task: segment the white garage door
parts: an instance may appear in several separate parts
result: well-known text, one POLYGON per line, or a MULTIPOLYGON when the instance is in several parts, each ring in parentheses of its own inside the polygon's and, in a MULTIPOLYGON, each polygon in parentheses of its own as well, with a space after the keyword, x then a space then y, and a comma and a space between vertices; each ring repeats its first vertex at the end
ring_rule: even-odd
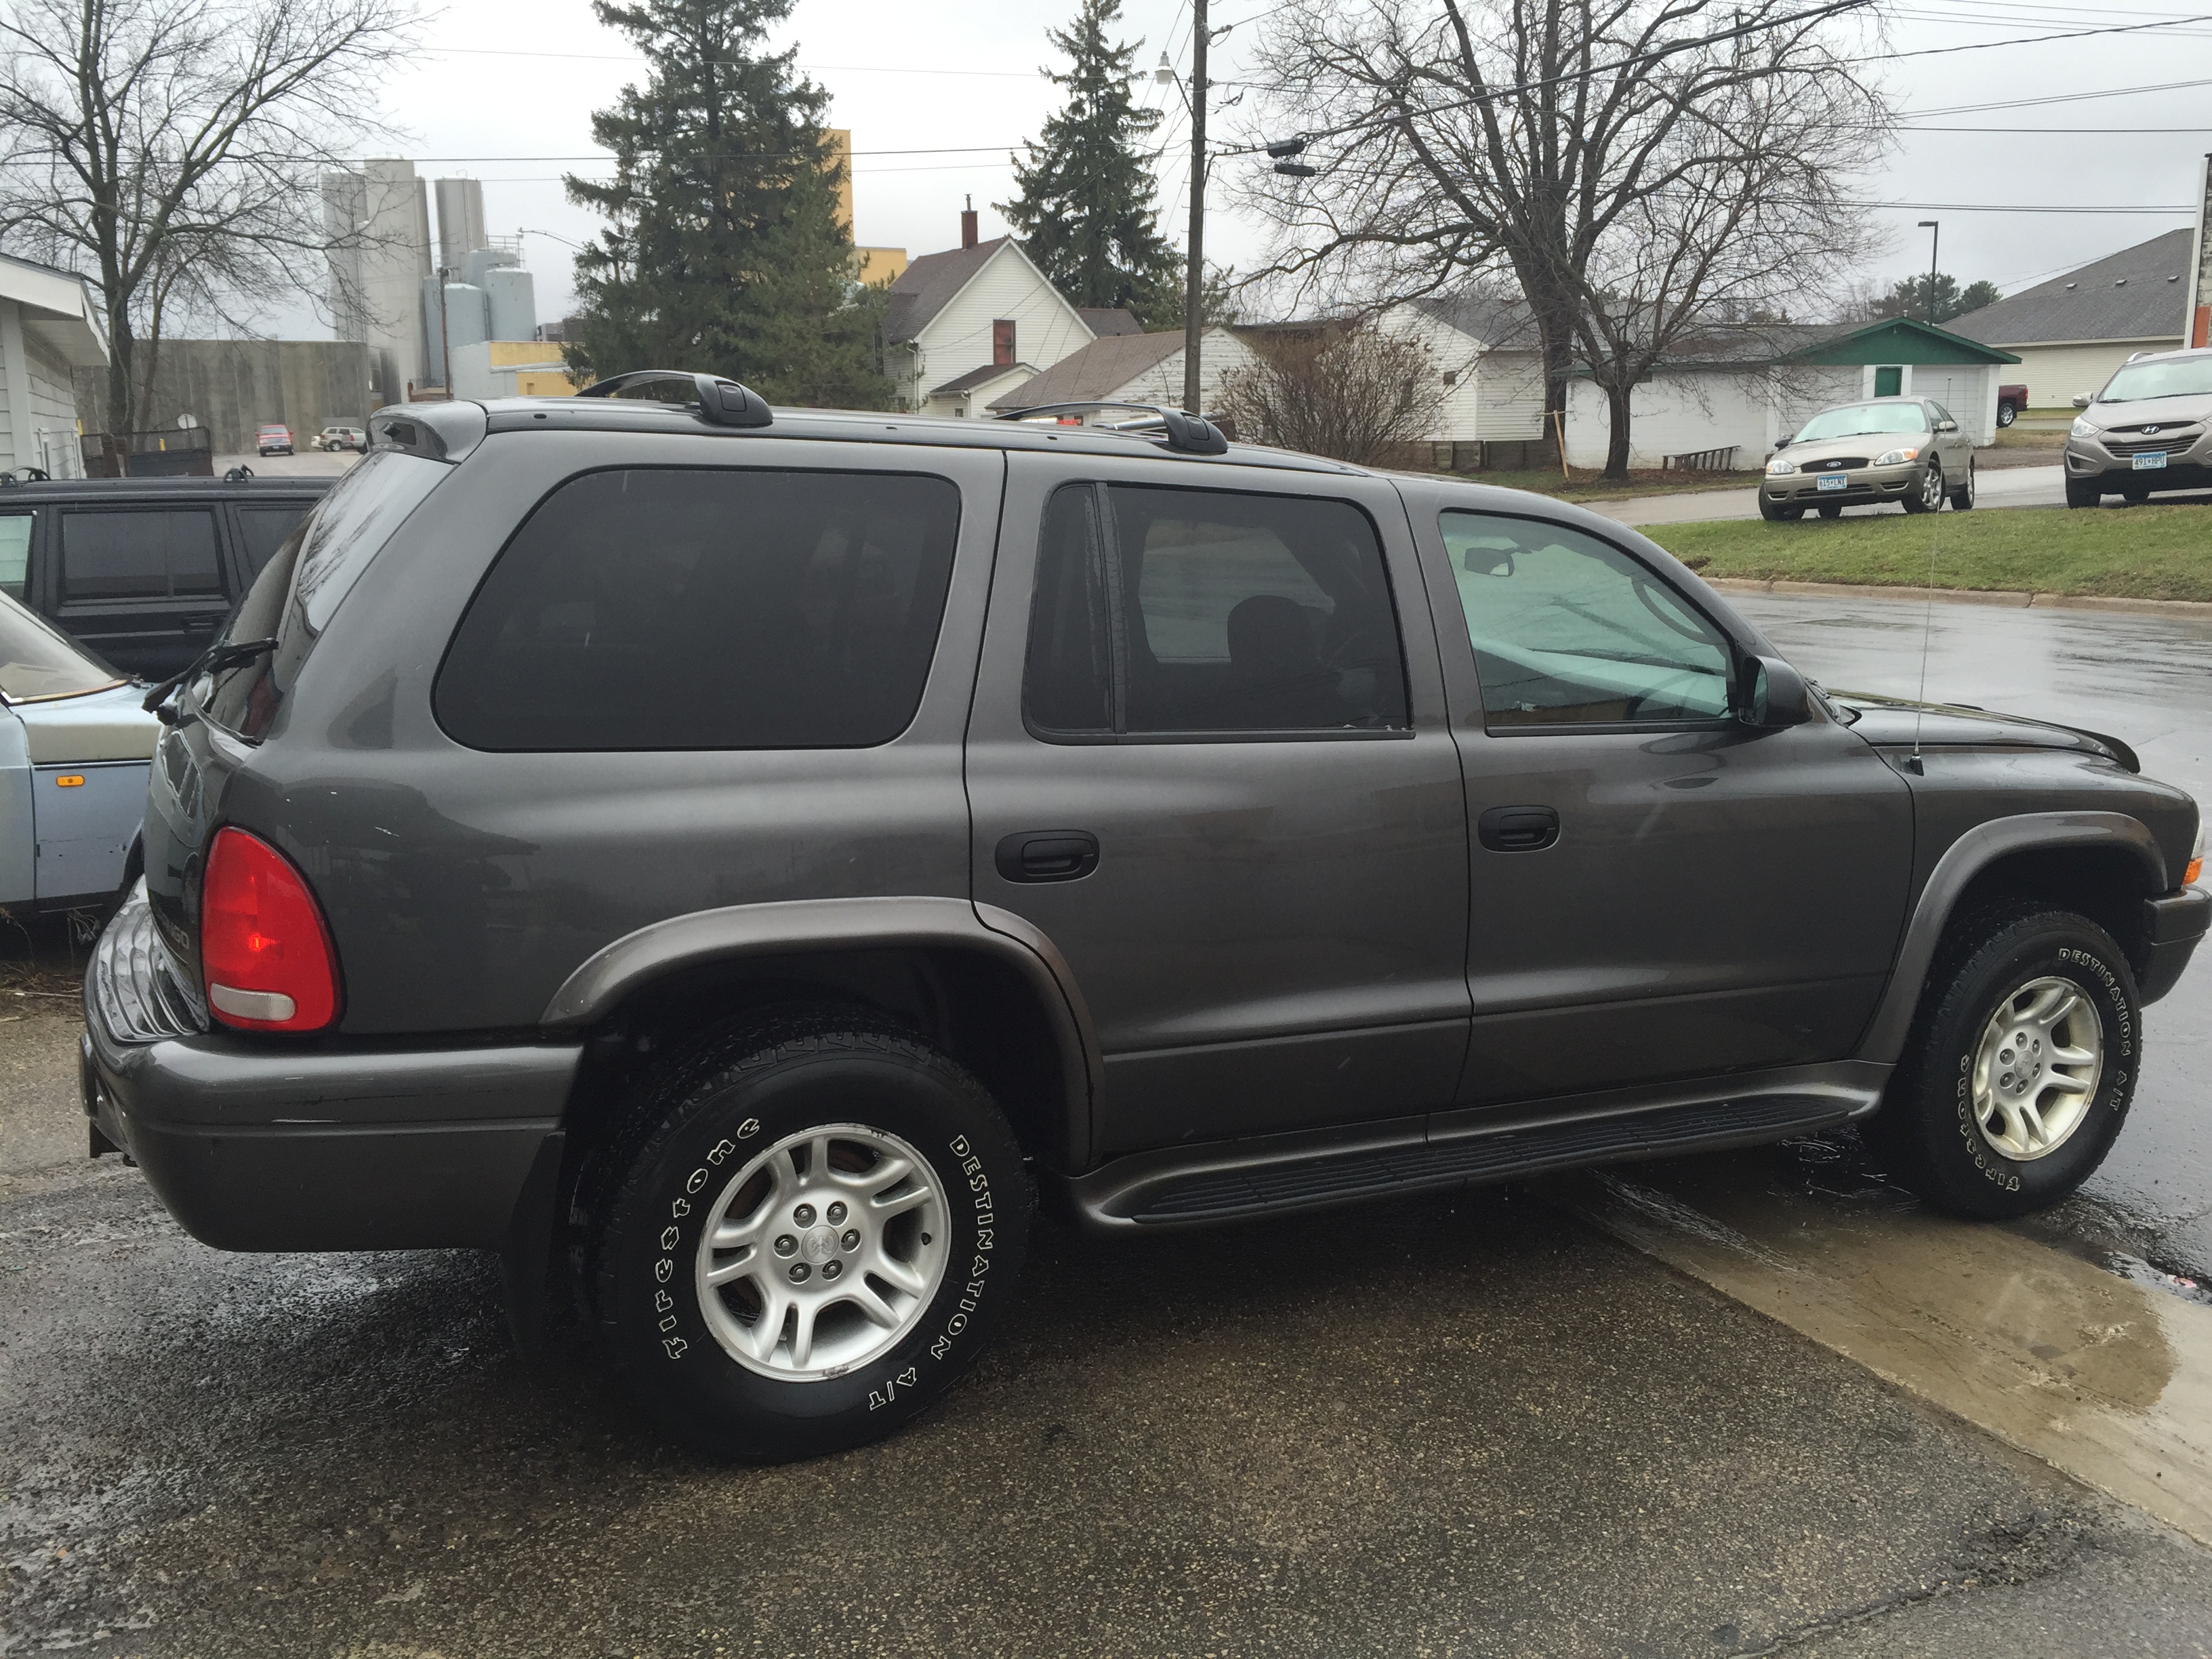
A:
POLYGON ((1985 446, 1992 441, 1985 428, 1984 404, 1988 370, 1981 367, 1929 365, 1915 366, 1911 386, 1914 395, 1931 398, 1948 410, 1977 446, 1985 446))

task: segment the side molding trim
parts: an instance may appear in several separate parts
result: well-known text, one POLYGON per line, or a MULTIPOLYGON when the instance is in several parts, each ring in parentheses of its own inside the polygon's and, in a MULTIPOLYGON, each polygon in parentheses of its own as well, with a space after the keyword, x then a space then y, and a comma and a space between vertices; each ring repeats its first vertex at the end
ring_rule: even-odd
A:
POLYGON ((556 1030, 582 1027, 607 1013, 635 988, 673 969, 734 958, 809 951, 952 948, 982 952, 1012 968, 1032 988, 1051 1024, 1066 1105, 1066 1152, 1073 1167, 1082 1167, 1091 1158, 1092 1109, 1103 1079, 1103 1061, 1084 1001, 1063 957, 1045 935, 1018 916, 963 898, 918 896, 781 902, 727 907, 668 918, 613 940, 581 963, 556 990, 540 1018, 541 1025, 556 1030))
POLYGON ((1892 1065, 1900 1059, 1931 961, 1959 898, 1972 878, 1995 860, 2016 852, 2071 847, 2112 846, 2124 848, 2144 866, 2150 893, 2162 893, 2168 887, 2163 852, 2147 828, 2138 820, 2120 812, 2063 811, 2015 815, 1980 823, 1961 835, 1942 855, 1921 891, 1897 957, 1891 980, 1855 1057, 1892 1065))

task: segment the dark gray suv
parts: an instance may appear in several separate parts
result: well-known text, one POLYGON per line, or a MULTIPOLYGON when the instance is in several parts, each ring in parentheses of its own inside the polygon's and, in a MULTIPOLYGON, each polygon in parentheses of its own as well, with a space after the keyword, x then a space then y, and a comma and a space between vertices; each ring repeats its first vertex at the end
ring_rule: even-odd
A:
POLYGON ((1855 1119, 1902 1179, 1959 1215, 2016 1216, 2071 1193, 2119 1133, 2140 1063, 2142 1006, 2172 988, 2207 924, 2197 806, 2110 738, 2015 719, 1823 693, 1679 562, 1637 534, 1568 505, 1443 477, 1402 477, 1251 447, 1173 411, 1121 428, 775 410, 733 385, 623 380, 605 397, 385 410, 368 456, 279 552, 173 705, 150 779, 143 887, 105 933, 88 984, 83 1080, 94 1149, 125 1149, 194 1235, 244 1251, 475 1246, 500 1252, 519 1329, 571 1283, 640 1398, 695 1443, 750 1460, 807 1455, 883 1434, 943 1393, 1009 1309, 1040 1182, 1093 1226, 1135 1233, 1782 1137, 1855 1119))

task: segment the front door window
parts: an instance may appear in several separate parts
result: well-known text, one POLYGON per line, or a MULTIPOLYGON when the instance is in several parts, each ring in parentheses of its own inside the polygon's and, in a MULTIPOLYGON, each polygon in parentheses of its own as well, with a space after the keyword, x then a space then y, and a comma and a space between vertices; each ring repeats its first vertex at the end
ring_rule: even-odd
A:
POLYGON ((1563 525, 1469 512, 1445 512, 1440 522, 1481 684, 1486 723, 1490 729, 1534 726, 1702 722, 1729 716, 1731 654, 1718 630, 1644 568, 1618 550, 1563 525))

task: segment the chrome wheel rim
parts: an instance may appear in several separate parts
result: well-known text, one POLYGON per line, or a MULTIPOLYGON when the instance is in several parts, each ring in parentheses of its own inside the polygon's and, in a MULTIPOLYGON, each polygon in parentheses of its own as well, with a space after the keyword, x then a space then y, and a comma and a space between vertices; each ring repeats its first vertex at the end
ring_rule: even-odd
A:
POLYGON ((2054 1152, 2075 1133, 2086 1118, 2101 1076, 2104 1046, 2100 1018, 2091 998, 2069 980, 2045 976, 2027 982, 2003 999, 1985 1027, 1975 1055, 1971 1078, 1972 1109, 1979 1132, 1988 1146, 2014 1162, 2031 1162, 2054 1152))
POLYGON ((889 1133, 854 1123, 817 1127, 785 1137, 755 1157, 723 1188, 702 1225, 694 1271, 696 1297, 708 1328, 729 1357, 752 1371, 786 1382, 837 1376, 883 1354, 912 1332, 943 1279, 949 1250, 946 1198, 933 1169, 911 1146, 889 1133))
POLYGON ((1922 504, 1930 510, 1939 510, 1943 503, 1944 493, 1943 479, 1940 464, 1931 462, 1924 472, 1921 489, 1922 504))

